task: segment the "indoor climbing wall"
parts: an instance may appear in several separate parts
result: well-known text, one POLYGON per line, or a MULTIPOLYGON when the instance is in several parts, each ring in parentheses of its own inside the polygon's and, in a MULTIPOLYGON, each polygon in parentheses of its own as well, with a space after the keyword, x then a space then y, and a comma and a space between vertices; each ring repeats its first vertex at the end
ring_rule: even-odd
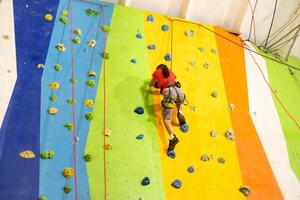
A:
POLYGON ((56 5, 28 3, 14 3, 18 77, 14 91, 9 106, 1 128, 0 143, 0 162, 8 160, 0 167, 0 199, 34 199, 45 200, 74 199, 87 200, 91 199, 124 200, 181 200, 185 199, 228 200, 259 199, 263 200, 300 199, 300 194, 296 192, 299 185, 299 159, 297 155, 300 143, 297 125, 299 102, 295 103, 295 99, 299 99, 299 76, 293 71, 281 68, 268 60, 243 49, 244 43, 235 35, 217 27, 197 23, 137 9, 91 0, 62 0, 56 5), (149 87, 150 77, 160 63, 166 64, 176 75, 186 96, 186 104, 183 111, 188 127, 180 127, 174 109, 172 120, 176 135, 180 141, 174 151, 167 152, 169 137, 162 120, 161 107, 162 96, 159 90, 149 87), (34 37, 41 52, 33 52, 28 46, 34 37), (23 18, 32 9, 39 11, 37 15, 31 15, 33 24, 23 18), (46 34, 34 33, 35 26, 40 25, 46 34), (30 27, 29 32, 21 32, 21 24, 30 27), (287 89, 281 77, 292 86, 287 89), (34 67, 24 72, 27 63, 34 67), (272 150, 275 143, 279 151, 272 150), (271 95, 273 88, 278 96, 271 95), (286 109, 293 111, 287 116, 286 109), (23 39, 30 34, 30 40, 23 39), (35 84, 28 86, 28 80, 35 84), (43 5, 47 10, 39 10, 43 5), (270 83, 266 77, 269 73, 270 83))

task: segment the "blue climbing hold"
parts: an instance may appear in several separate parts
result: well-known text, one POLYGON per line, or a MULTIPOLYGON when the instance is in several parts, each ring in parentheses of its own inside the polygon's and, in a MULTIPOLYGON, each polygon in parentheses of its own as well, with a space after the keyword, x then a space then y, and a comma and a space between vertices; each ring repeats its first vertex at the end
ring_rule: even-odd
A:
POLYGON ((140 140, 144 138, 144 135, 142 134, 140 134, 136 136, 136 139, 140 140))
POLYGON ((172 150, 167 152, 168 157, 172 158, 173 160, 176 156, 176 155, 175 151, 172 150))
POLYGON ((172 59, 170 54, 167 53, 164 58, 166 61, 171 61, 171 59, 172 59))
POLYGON ((193 166, 189 166, 191 167, 188 167, 188 171, 189 173, 193 173, 195 170, 193 166))
POLYGON ((144 177, 144 178, 141 183, 143 186, 149 185, 150 183, 150 178, 148 177, 144 177))
POLYGON ((154 17, 152 15, 148 15, 147 17, 147 21, 150 22, 154 22, 154 17))
POLYGON ((144 111, 143 107, 139 106, 135 108, 134 112, 141 115, 142 113, 143 115, 144 111))
POLYGON ((160 28, 165 32, 169 30, 169 26, 165 24, 160 28))
POLYGON ((179 179, 175 179, 177 180, 173 181, 172 186, 175 188, 180 189, 182 185, 181 181, 179 179))
POLYGON ((139 33, 135 36, 140 39, 142 38, 142 34, 140 33, 139 33))
POLYGON ((148 44, 148 49, 153 50, 157 49, 156 48, 156 45, 154 44, 150 44, 149 46, 148 44))
POLYGON ((185 133, 188 132, 189 128, 187 124, 183 124, 182 126, 181 124, 180 130, 185 133))
POLYGON ((137 63, 137 60, 136 59, 131 59, 131 63, 135 63, 133 64, 137 63))

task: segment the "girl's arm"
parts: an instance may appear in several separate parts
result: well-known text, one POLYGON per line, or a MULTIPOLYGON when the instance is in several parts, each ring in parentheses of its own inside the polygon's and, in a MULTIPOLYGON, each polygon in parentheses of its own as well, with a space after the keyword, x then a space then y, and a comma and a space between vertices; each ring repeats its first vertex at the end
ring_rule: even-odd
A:
POLYGON ((153 76, 149 84, 149 87, 155 86, 154 85, 156 81, 156 80, 153 76))

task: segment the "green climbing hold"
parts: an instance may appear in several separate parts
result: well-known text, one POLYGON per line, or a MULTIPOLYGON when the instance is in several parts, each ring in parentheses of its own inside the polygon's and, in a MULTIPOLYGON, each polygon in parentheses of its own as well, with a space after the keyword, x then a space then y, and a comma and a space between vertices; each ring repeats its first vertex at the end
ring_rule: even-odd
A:
POLYGON ((217 91, 213 91, 211 94, 212 97, 216 98, 218 96, 218 92, 217 91))
POLYGON ((103 58, 108 59, 109 59, 109 53, 105 52, 103 52, 102 55, 103 58))
POLYGON ((96 16, 100 15, 100 12, 97 11, 89 8, 90 9, 86 9, 85 11, 87 15, 92 16, 96 16))
POLYGON ((52 159, 55 155, 54 151, 50 151, 52 150, 48 151, 45 151, 40 154, 40 157, 43 159, 52 159))
POLYGON ((40 196, 38 200, 47 200, 49 199, 45 196, 40 196))
POLYGON ((92 156, 90 154, 86 154, 85 156, 84 154, 84 159, 86 162, 90 162, 92 160, 92 156))
POLYGON ((55 70, 57 71, 61 71, 62 70, 62 66, 60 64, 56 64, 54 67, 55 70))
POLYGON ((88 112, 87 114, 86 112, 85 118, 89 121, 91 121, 93 118, 93 113, 92 112, 88 112))
POLYGON ((81 42, 81 39, 79 37, 75 36, 72 40, 75 44, 77 44, 81 42))
POLYGON ((110 32, 110 27, 106 25, 102 25, 101 27, 102 31, 106 32, 110 32))
POLYGON ((96 83, 95 80, 89 80, 85 82, 87 83, 86 84, 90 87, 95 87, 96 83))
POLYGON ((64 23, 65 25, 68 21, 68 18, 65 16, 61 16, 60 18, 60 22, 64 23))
POLYGON ((57 100, 57 96, 55 95, 51 95, 50 97, 50 101, 52 101, 53 102, 57 100))
POLYGON ((67 103, 72 104, 76 103, 76 99, 70 98, 68 100, 67 98, 67 103))
POLYGON ((64 127, 71 131, 75 128, 74 127, 73 123, 68 123, 64 125, 64 127))
POLYGON ((72 78, 70 80, 71 83, 76 84, 78 81, 76 79, 72 78))
POLYGON ((72 191, 72 187, 70 185, 66 185, 66 187, 65 185, 63 189, 65 193, 68 193, 72 191))

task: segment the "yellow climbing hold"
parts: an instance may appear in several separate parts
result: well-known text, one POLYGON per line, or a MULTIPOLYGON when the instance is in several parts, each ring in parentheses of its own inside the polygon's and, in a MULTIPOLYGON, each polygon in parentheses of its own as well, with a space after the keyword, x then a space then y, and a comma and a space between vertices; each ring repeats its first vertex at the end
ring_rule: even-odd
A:
POLYGON ((51 89, 55 90, 59 88, 60 86, 58 82, 53 82, 49 85, 51 89))
POLYGON ((33 152, 29 150, 26 150, 21 152, 20 151, 19 156, 26 159, 30 159, 35 158, 35 154, 33 152))
POLYGON ((112 150, 112 145, 110 144, 105 144, 104 147, 106 150, 112 150))
POLYGON ((88 107, 93 107, 94 105, 94 101, 91 99, 87 99, 84 101, 84 105, 88 107))
POLYGON ((57 108, 51 107, 50 107, 47 112, 48 112, 49 115, 55 115, 57 112, 58 111, 57 108))
POLYGON ((48 21, 52 21, 53 17, 51 14, 46 14, 44 17, 45 20, 48 21))
POLYGON ((63 171, 63 176, 67 178, 70 178, 74 176, 74 172, 72 168, 70 167, 66 167, 63 171))
POLYGON ((89 70, 88 72, 88 76, 96 77, 96 72, 92 70, 89 70))
POLYGON ((88 44, 90 47, 94 47, 96 45, 96 41, 94 40, 90 40, 88 43, 88 44))
POLYGON ((63 15, 67 15, 68 14, 68 10, 65 9, 61 11, 62 16, 63 15))
POLYGON ((60 52, 64 52, 65 50, 64 44, 63 44, 60 43, 56 45, 56 47, 60 52))
POLYGON ((74 32, 74 34, 80 35, 81 37, 82 33, 82 32, 80 28, 76 28, 74 32))

